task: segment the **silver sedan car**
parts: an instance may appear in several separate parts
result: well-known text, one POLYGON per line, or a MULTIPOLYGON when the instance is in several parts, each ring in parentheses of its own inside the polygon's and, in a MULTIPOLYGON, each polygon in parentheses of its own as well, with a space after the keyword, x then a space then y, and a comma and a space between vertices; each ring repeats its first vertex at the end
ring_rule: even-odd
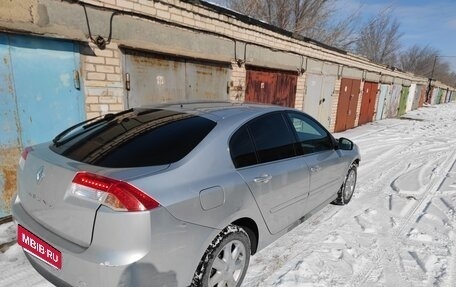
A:
POLYGON ((18 241, 34 268, 56 286, 218 286, 240 286, 246 273, 250 256, 271 243, 329 203, 344 204, 349 202, 354 192, 360 156, 357 145, 345 138, 336 139, 320 124, 307 114, 284 107, 222 102, 218 103, 189 103, 137 108, 85 121, 62 132, 51 142, 26 148, 20 159, 18 171, 18 192, 13 201, 13 216, 18 225, 18 241))

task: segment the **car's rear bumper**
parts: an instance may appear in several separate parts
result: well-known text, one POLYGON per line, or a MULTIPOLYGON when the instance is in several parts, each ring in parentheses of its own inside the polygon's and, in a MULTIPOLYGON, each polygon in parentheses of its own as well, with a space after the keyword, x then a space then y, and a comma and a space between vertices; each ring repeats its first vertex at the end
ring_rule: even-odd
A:
POLYGON ((45 263, 33 256, 27 254, 28 259, 36 270, 52 283, 58 286, 130 286, 188 286, 191 282, 195 270, 205 250, 219 230, 187 223, 176 219, 164 208, 158 208, 148 212, 127 213, 121 212, 114 212, 105 207, 101 207, 97 212, 92 241, 88 248, 84 248, 68 241, 47 230, 32 218, 21 205, 20 199, 16 197, 13 202, 12 211, 14 219, 21 225, 57 249, 62 252, 62 269, 58 270, 45 263))

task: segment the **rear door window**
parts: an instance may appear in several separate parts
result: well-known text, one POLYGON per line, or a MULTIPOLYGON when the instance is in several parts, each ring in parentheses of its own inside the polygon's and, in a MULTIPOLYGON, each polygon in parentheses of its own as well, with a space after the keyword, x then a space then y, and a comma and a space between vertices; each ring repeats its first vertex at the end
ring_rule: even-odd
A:
POLYGON ((259 163, 263 163, 287 158, 295 156, 294 144, 295 140, 281 113, 274 113, 258 118, 249 124, 249 130, 252 136, 253 141, 257 151, 259 163))
POLYGON ((257 164, 257 160, 255 150, 249 134, 246 126, 243 126, 233 135, 230 141, 230 151, 233 162, 236 168, 239 168, 252 165, 257 164))
POLYGON ((215 122, 203 117, 185 113, 166 110, 154 110, 137 110, 107 122, 103 122, 78 133, 72 139, 61 144, 55 144, 51 146, 52 150, 64 156, 77 161, 99 166, 116 168, 148 166, 169 164, 180 160, 195 148, 215 126, 215 122))
POLYGON ((280 113, 273 113, 262 116, 251 121, 238 130, 233 136, 230 142, 230 150, 233 161, 236 167, 241 167, 260 163, 264 163, 292 157, 296 155, 294 146, 295 139, 282 114, 280 113))

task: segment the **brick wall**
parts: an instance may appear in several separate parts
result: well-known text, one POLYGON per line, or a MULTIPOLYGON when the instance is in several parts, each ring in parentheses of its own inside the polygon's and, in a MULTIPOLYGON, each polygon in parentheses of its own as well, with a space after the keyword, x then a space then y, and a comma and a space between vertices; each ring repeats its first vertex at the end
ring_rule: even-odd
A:
MULTIPOLYGON (((385 71, 384 67, 372 63, 363 58, 350 54, 345 55, 331 50, 327 50, 312 44, 297 40, 269 30, 259 26, 246 24, 230 16, 220 14, 196 4, 194 5, 176 0, 162 1, 157 2, 148 0, 83 0, 85 2, 100 6, 137 12, 181 25, 235 38, 240 41, 244 41, 282 50, 286 50, 326 61, 335 62, 369 70, 402 77, 411 76, 392 71, 385 71)), ((87 113, 89 117, 109 112, 114 112, 124 108, 123 99, 126 95, 123 87, 120 60, 120 53, 115 44, 111 44, 106 50, 101 51, 90 45, 97 57, 85 56, 84 61, 86 73, 85 77, 86 81, 85 86, 87 97, 87 113)), ((233 55, 231 79, 229 83, 229 99, 239 101, 243 101, 245 97, 246 79, 246 72, 245 65, 238 66, 233 55)), ((303 103, 306 90, 306 78, 305 73, 298 77, 295 106, 298 110, 303 108, 303 103)), ((340 86, 340 78, 335 87, 332 102, 330 130, 334 130, 337 113, 337 108, 340 86)), ((359 116, 362 97, 362 85, 358 103, 355 125, 358 125, 359 116)))
MULTIPOLYGON (((399 77, 411 77, 398 72, 387 70, 383 67, 372 63, 363 58, 350 54, 345 55, 331 50, 327 50, 312 44, 297 40, 256 25, 249 25, 230 16, 217 13, 197 4, 192 4, 176 0, 161 1, 139 0, 84 0, 84 2, 108 8, 120 9, 139 13, 192 28, 220 34, 239 40, 266 46, 271 48, 290 51, 314 58, 337 63, 399 77)), ((87 113, 88 117, 121 110, 126 106, 123 100, 126 96, 122 81, 122 74, 120 62, 120 52, 115 44, 110 44, 104 52, 90 45, 96 56, 84 56, 85 72, 85 87, 87 98, 87 113)), ((238 66, 233 56, 231 78, 229 84, 229 100, 243 101, 245 97, 246 80, 246 72, 245 65, 238 66)), ((298 76, 295 105, 297 109, 302 109, 306 90, 306 74, 298 76)), ((336 83, 332 100, 330 131, 334 130, 336 120, 340 86, 340 78, 336 83)), ((362 81, 356 114, 355 125, 358 125, 362 96, 363 81, 362 81)))
POLYGON ((230 91, 229 92, 229 96, 230 100, 235 101, 244 101, 245 97, 246 81, 246 70, 244 65, 239 66, 238 64, 233 62, 232 65, 232 69, 231 80, 229 86, 230 91))
POLYGON ((121 56, 119 49, 115 43, 111 43, 103 50, 98 49, 95 45, 90 43, 89 46, 81 48, 81 60, 83 64, 82 73, 84 81, 84 89, 86 97, 86 108, 87 118, 95 117, 106 113, 122 111, 125 106, 123 101, 124 97, 124 87, 122 79, 121 56))
POLYGON ((335 83, 334 91, 333 95, 331 113, 331 120, 329 130, 334 132, 335 126, 337 115, 337 110, 338 106, 339 96, 341 85, 341 78, 338 78, 335 83))
POLYGON ((304 102, 304 98, 306 91, 306 74, 304 73, 298 77, 296 93, 295 104, 295 108, 301 110, 305 107, 303 107, 304 102))
POLYGON ((381 90, 380 87, 381 89, 381 84, 379 83, 377 87, 376 97, 375 100, 376 104, 374 106, 374 112, 373 116, 372 121, 375 121, 377 114, 379 99, 381 90))
POLYGON ((361 105, 364 92, 363 94, 363 92, 365 81, 361 81, 360 87, 360 91, 358 96, 358 100, 356 113, 355 122, 355 127, 358 126, 360 113, 361 109, 361 105))
MULTIPOLYGON (((112 11, 121 11, 136 13, 136 16, 121 13, 113 19, 114 30, 112 42, 106 49, 101 50, 90 44, 82 49, 82 74, 84 89, 86 96, 86 109, 88 117, 121 110, 126 106, 125 100, 127 95, 124 85, 121 60, 123 56, 117 45, 131 43, 132 35, 141 35, 141 31, 134 31, 129 34, 119 34, 121 21, 141 21, 141 27, 154 24, 154 33, 160 33, 160 29, 166 26, 169 31, 190 31, 195 35, 211 35, 212 39, 216 38, 227 47, 234 41, 240 44, 236 58, 246 58, 241 47, 249 42, 249 49, 260 48, 269 52, 262 51, 253 58, 247 58, 247 65, 256 65, 263 60, 273 64, 264 67, 283 69, 294 71, 299 67, 298 61, 289 60, 295 56, 301 59, 310 58, 326 62, 382 74, 386 76, 400 78, 425 85, 428 80, 411 74, 391 70, 371 62, 364 58, 349 53, 345 54, 332 49, 327 49, 317 45, 290 37, 285 34, 254 21, 245 22, 232 15, 223 14, 197 1, 193 4, 177 0, 83 0, 76 4, 70 1, 42 0, 38 3, 50 13, 38 13, 36 7, 39 0, 10 0, 10 2, 1 4, 6 10, 0 13, 0 27, 4 30, 13 30, 53 37, 58 37, 87 42, 87 28, 80 2, 88 3, 89 17, 93 30, 106 37, 109 30, 109 18, 112 11), (34 17, 15 17, 25 11, 34 17), (95 5, 105 9, 95 9, 95 5), (135 17, 141 15, 147 17, 135 17)), ((137 37, 132 48, 179 55, 186 53, 190 57, 214 60, 217 55, 217 48, 209 54, 197 49, 199 45, 190 45, 183 48, 161 43, 149 42, 137 37)), ((242 101, 245 97, 245 65, 238 66, 234 55, 226 54, 232 49, 226 47, 223 61, 232 59, 232 72, 229 84, 229 99, 242 101)), ((306 74, 298 78, 295 107, 302 108, 305 91, 306 74)), ((335 126, 340 80, 336 84, 333 97, 331 115, 331 130, 335 126)))
POLYGON ((276 49, 281 49, 301 54, 305 56, 309 56, 326 61, 330 61, 376 72, 380 72, 397 77, 408 78, 423 81, 424 79, 412 75, 390 70, 386 70, 384 66, 378 65, 371 62, 366 59, 349 53, 345 54, 323 48, 313 44, 292 38, 256 25, 248 24, 238 20, 231 16, 217 13, 197 4, 192 4, 176 0, 159 1, 157 2, 150 0, 81 0, 84 2, 104 7, 136 12, 181 25, 235 38, 239 41, 253 42, 257 44, 262 45, 276 49))

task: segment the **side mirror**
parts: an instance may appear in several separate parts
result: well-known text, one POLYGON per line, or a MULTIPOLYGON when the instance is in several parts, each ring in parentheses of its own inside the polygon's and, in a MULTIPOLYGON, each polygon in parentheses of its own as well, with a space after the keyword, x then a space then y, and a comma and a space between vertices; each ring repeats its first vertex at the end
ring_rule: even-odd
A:
POLYGON ((353 150, 354 143, 350 140, 346 138, 341 137, 338 141, 338 145, 339 149, 344 150, 353 150))

